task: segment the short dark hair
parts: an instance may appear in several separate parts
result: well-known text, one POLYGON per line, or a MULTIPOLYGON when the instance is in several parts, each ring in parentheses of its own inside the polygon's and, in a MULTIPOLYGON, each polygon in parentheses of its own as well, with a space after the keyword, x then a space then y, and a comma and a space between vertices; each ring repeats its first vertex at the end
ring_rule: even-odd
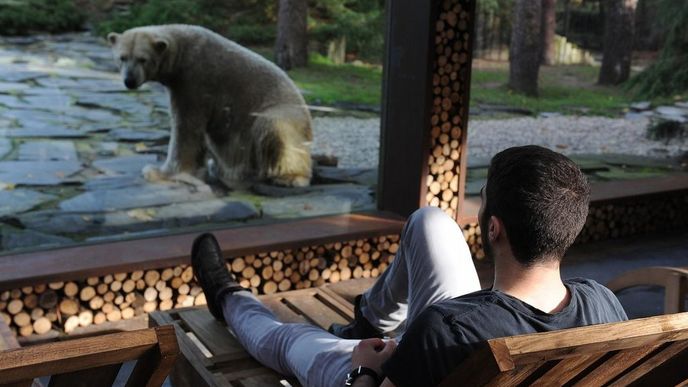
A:
POLYGON ((563 155, 539 146, 530 145, 506 149, 494 156, 489 167, 487 183, 485 188, 486 202, 483 215, 485 220, 494 215, 503 222, 513 254, 520 263, 527 266, 551 259, 560 259, 584 226, 588 212, 590 189, 586 177, 574 162, 563 155))

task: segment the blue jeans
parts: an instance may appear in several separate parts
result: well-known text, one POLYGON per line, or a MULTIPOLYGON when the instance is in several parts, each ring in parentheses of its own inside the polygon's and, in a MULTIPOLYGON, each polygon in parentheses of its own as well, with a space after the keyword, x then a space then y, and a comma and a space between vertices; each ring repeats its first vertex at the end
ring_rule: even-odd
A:
MULTIPOLYGON (((413 212, 402 232, 400 246, 392 263, 371 288, 365 292, 361 300, 361 312, 371 324, 386 333, 396 333, 396 340, 402 340, 404 328, 428 306, 436 302, 480 290, 480 285, 468 247, 457 224, 440 210, 433 207, 427 207, 413 212)), ((307 324, 281 323, 252 293, 244 291, 226 295, 223 304, 224 316, 230 329, 250 354, 263 364, 285 375, 293 375, 305 386, 330 386, 343 384, 346 374, 352 368, 351 353, 360 340, 341 339, 317 327, 307 324)))

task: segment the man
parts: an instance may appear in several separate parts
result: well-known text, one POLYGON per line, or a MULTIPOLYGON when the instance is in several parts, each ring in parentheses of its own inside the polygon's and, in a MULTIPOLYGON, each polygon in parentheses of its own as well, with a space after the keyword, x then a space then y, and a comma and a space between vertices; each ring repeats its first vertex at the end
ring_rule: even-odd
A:
POLYGON ((436 385, 480 343, 491 338, 625 320, 627 316, 615 296, 607 289, 593 281, 580 279, 562 281, 559 270, 560 260, 584 225, 588 210, 589 188, 585 177, 573 162, 560 154, 537 146, 508 148, 492 158, 486 185, 481 192, 482 204, 478 215, 484 249, 495 265, 495 278, 492 288, 481 291, 468 249, 457 224, 438 209, 427 208, 416 211, 409 219, 402 232, 400 247, 393 262, 372 288, 356 300, 355 321, 346 326, 335 326, 330 329, 336 336, 307 324, 282 324, 254 297, 240 287, 227 271, 215 239, 207 233, 197 239, 192 250, 192 263, 206 294, 211 312, 220 320, 224 319, 248 351, 262 363, 282 373, 295 375, 302 384, 309 386, 343 386, 344 375, 351 369, 350 385, 359 386, 413 386, 436 385), (395 340, 380 339, 391 333, 397 333, 395 340))

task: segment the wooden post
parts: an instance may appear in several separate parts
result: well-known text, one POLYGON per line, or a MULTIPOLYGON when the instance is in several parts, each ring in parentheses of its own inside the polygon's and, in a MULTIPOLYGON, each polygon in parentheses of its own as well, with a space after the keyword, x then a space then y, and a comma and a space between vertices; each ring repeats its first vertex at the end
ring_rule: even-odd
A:
POLYGON ((455 219, 459 219, 463 202, 467 158, 466 151, 467 128, 475 7, 475 0, 435 0, 427 2, 399 1, 387 2, 387 31, 385 56, 378 205, 379 209, 407 216, 419 207, 430 205, 439 207, 455 219))

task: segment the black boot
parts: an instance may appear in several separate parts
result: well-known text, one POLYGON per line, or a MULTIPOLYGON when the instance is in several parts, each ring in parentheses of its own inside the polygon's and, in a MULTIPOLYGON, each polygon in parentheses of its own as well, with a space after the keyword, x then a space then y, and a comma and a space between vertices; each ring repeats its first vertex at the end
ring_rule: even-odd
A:
POLYGON ((362 314, 360 308, 361 294, 355 297, 354 314, 354 320, 350 323, 346 325, 337 324, 333 324, 329 327, 328 331, 336 336, 346 339, 383 338, 383 333, 372 325, 362 314))
POLYGON ((191 255, 191 259, 194 275, 204 291, 208 308, 212 315, 218 320, 223 322, 225 321, 221 307, 221 297, 227 293, 245 289, 238 284, 235 278, 228 270, 220 248, 218 243, 214 236, 208 232, 199 236, 194 240, 191 255))

